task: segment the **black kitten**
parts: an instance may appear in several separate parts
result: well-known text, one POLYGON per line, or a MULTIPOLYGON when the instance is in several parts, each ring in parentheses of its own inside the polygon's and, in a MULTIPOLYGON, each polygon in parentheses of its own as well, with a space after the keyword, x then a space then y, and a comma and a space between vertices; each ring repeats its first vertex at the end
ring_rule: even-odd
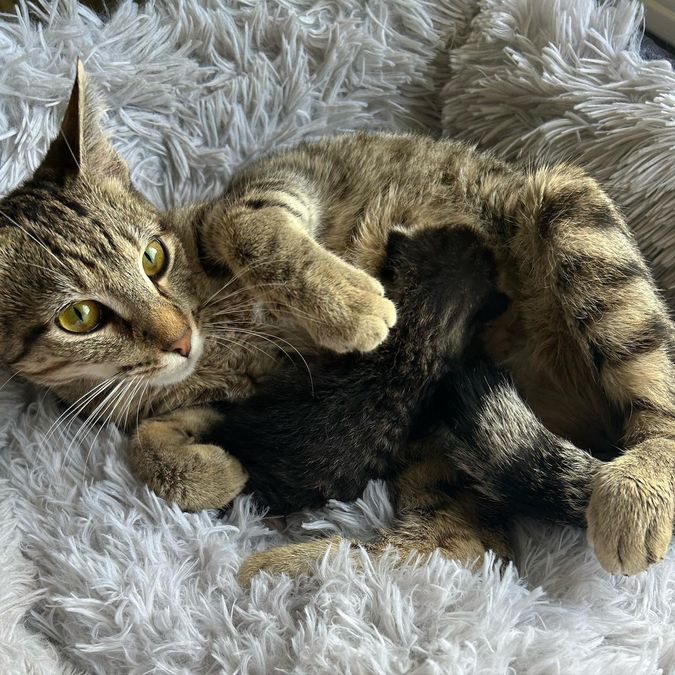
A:
POLYGON ((438 383, 446 376, 451 378, 480 324, 505 308, 505 298, 496 291, 494 256, 477 232, 465 226, 408 233, 392 232, 388 243, 387 256, 381 277, 398 310, 398 322, 385 343, 374 352, 366 354, 327 355, 310 363, 313 385, 295 369, 279 375, 252 398, 235 405, 222 405, 226 421, 203 442, 219 444, 241 460, 250 477, 247 489, 275 512, 286 513, 305 507, 321 505, 331 498, 347 500, 359 497, 369 479, 390 476, 405 459, 406 443, 424 429, 438 383))

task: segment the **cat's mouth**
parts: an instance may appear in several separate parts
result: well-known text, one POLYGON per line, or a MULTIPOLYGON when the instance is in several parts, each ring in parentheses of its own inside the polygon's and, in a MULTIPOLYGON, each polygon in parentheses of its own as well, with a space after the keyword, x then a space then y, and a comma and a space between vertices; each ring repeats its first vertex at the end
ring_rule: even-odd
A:
POLYGON ((191 347, 187 357, 177 353, 168 353, 163 356, 160 367, 150 376, 149 381, 151 386, 160 387, 168 386, 177 384, 187 379, 194 373, 203 353, 204 345, 204 339, 195 327, 192 332, 191 347))

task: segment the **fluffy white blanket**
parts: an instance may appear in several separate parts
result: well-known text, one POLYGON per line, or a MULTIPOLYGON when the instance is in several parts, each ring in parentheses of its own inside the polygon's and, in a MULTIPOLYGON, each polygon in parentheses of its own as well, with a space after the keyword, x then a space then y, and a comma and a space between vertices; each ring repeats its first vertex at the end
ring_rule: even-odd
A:
MULTIPOLYGON (((185 514, 157 499, 134 480, 125 466, 119 433, 113 427, 81 434, 79 421, 55 434, 51 426, 63 409, 50 397, 12 380, 0 388, 0 670, 4 673, 482 673, 650 673, 675 671, 675 553, 650 572, 635 578, 612 578, 600 569, 579 531, 523 523, 518 529, 518 567, 498 576, 488 562, 478 574, 435 556, 428 563, 394 566, 392 557, 355 571, 344 556, 319 565, 315 575, 298 581, 260 576, 246 592, 235 581, 234 572, 246 552, 320 530, 369 531, 391 516, 384 486, 374 483, 356 505, 332 504, 322 512, 298 516, 284 535, 267 530, 245 497, 225 519, 215 513, 185 514)), ((672 283, 673 158, 673 72, 666 63, 642 62, 635 50, 640 9, 626 0, 596 8, 593 0, 394 0, 370 4, 355 0, 225 0, 133 3, 127 0, 105 19, 69 0, 60 0, 0 20, 0 194, 10 189, 37 163, 57 125, 56 105, 67 95, 77 54, 108 96, 110 111, 105 122, 140 188, 161 205, 217 194, 230 170, 257 153, 306 136, 359 126, 440 130, 475 139, 509 154, 575 155, 606 181, 627 210, 666 283, 672 283)))

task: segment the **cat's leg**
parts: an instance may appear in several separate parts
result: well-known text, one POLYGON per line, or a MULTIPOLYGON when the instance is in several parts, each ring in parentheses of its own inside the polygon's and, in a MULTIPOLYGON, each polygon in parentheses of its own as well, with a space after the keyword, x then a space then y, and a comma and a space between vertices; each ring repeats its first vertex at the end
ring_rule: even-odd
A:
POLYGON ((193 511, 209 508, 220 508, 226 505, 244 489, 248 476, 238 460, 216 445, 199 443, 200 438, 221 419, 220 414, 207 406, 182 409, 159 417, 145 419, 139 426, 129 440, 128 451, 129 460, 136 476, 143 481, 157 494, 168 501, 174 502, 184 510, 193 511))
POLYGON ((274 547, 253 553, 244 559, 236 575, 240 584, 245 587, 249 586, 252 578, 260 572, 264 571, 274 575, 285 574, 292 577, 296 577, 311 572, 313 566, 325 556, 334 556, 341 545, 350 546, 357 543, 339 536, 333 536, 274 547))
POLYGON ((432 449, 435 453, 412 462, 394 482, 394 490, 397 518, 395 524, 368 546, 370 550, 381 551, 393 545, 405 556, 413 552, 428 554, 438 549, 447 558, 473 564, 480 563, 484 553, 491 549, 503 562, 512 559, 512 551, 508 533, 509 521, 496 519, 475 490, 466 485, 446 456, 436 454, 441 439, 435 436, 415 446, 416 453, 428 443, 427 449, 432 449))
MULTIPOLYGON (((335 555, 340 545, 364 548, 371 558, 377 559, 390 548, 395 548, 402 561, 419 556, 427 556, 437 550, 444 556, 476 567, 480 565, 486 551, 491 550, 504 562, 512 557, 506 523, 498 523, 484 518, 480 500, 476 493, 458 483, 456 474, 444 457, 435 456, 417 461, 405 469, 392 485, 395 492, 397 518, 391 527, 384 530, 373 540, 366 542, 346 539, 338 536, 286 545, 251 554, 241 565, 238 576, 242 585, 248 585, 253 576, 263 570, 276 574, 284 573, 293 576, 308 573, 321 557, 335 555)), ((360 558, 352 553, 353 563, 358 564, 360 558)))
MULTIPOLYGON (((522 330, 532 347, 523 352, 529 361, 522 367, 552 373, 569 389, 569 396, 583 398, 582 393, 596 389, 623 420, 623 454, 598 470, 587 515, 589 535, 601 564, 612 573, 637 573, 663 557, 671 540, 675 502, 675 370, 672 357, 674 341, 673 326, 649 270, 621 216, 597 184, 580 170, 564 166, 535 172, 523 197, 517 227, 510 241, 510 260, 517 269, 522 330)), ((521 371, 518 381, 528 379, 521 371)))
POLYGON ((229 192, 226 200, 217 201, 204 211, 195 225, 202 257, 214 265, 224 264, 260 297, 266 301, 271 310, 292 315, 297 323, 304 327, 317 344, 337 352, 372 350, 383 341, 396 319, 395 306, 385 298, 382 285, 373 277, 343 260, 320 245, 315 238, 321 225, 322 198, 309 178, 293 170, 280 168, 271 174, 269 170, 245 174, 229 192))
POLYGON ((450 463, 473 478, 476 490, 486 497, 496 510, 507 513, 511 516, 524 515, 584 526, 594 479, 603 463, 547 429, 522 399, 510 378, 489 363, 470 365, 448 374, 441 383, 436 394, 436 408, 439 418, 445 422, 445 450, 450 463))

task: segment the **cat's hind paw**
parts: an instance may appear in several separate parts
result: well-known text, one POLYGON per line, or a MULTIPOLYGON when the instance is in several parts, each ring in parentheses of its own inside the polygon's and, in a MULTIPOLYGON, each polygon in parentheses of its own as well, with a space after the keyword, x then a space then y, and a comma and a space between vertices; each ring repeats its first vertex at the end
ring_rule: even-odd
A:
POLYGON ((244 560, 237 573, 237 578, 241 586, 246 588, 250 585, 252 578, 262 571, 275 575, 284 574, 294 578, 310 572, 314 566, 325 554, 336 554, 340 543, 347 540, 337 537, 325 538, 275 547, 253 553, 244 560))
POLYGON ((600 470, 595 483, 587 513, 588 538, 602 566, 610 573, 629 575, 638 574, 664 558, 672 536, 675 502, 672 483, 665 477, 646 471, 629 457, 625 456, 612 461, 600 470))

